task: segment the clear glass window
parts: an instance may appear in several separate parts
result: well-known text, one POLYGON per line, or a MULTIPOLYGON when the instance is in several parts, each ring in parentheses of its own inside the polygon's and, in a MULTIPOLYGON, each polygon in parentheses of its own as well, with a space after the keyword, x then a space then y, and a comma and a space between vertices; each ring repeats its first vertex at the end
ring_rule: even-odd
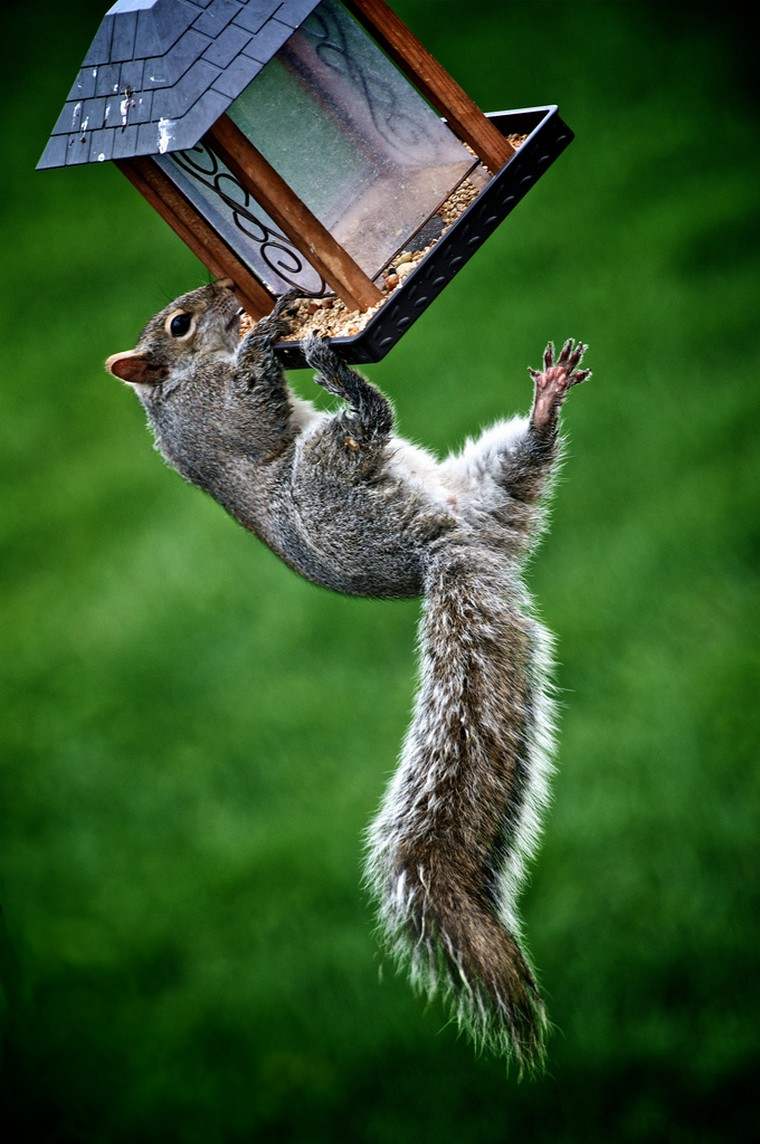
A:
POLYGON ((228 110, 230 117, 369 276, 375 276, 476 164, 476 160, 362 28, 336 0, 324 0, 228 110))

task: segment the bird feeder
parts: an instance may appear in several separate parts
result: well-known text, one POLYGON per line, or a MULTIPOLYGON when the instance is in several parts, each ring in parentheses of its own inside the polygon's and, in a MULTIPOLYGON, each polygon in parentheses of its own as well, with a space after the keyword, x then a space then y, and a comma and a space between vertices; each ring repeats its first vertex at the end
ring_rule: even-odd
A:
MULTIPOLYGON (((105 15, 39 162, 38 169, 112 160, 214 276, 231 278, 243 306, 255 320, 270 312, 277 296, 294 287, 316 299, 336 295, 357 318, 358 333, 332 339, 346 361, 364 362, 382 359, 573 138, 554 105, 485 115, 382 0, 118 0, 105 15)), ((281 342, 278 349, 286 366, 304 365, 298 342, 281 342)))

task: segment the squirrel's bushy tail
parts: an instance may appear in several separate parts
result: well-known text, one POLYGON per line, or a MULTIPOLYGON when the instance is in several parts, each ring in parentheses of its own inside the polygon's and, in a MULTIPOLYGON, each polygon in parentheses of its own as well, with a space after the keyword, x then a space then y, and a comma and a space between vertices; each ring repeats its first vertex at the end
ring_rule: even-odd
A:
POLYGON ((525 862, 536 844, 545 800, 552 738, 552 708, 546 689, 550 655, 549 636, 532 617, 523 584, 498 555, 478 546, 449 547, 431 559, 426 576, 424 609, 420 627, 421 681, 415 709, 398 768, 368 836, 367 878, 378 900, 381 925, 397 958, 410 967, 412 980, 430 995, 439 991, 451 997, 455 1016, 480 1044, 514 1056, 520 1067, 536 1065, 542 1058, 546 1019, 535 978, 520 944, 515 901, 525 862))

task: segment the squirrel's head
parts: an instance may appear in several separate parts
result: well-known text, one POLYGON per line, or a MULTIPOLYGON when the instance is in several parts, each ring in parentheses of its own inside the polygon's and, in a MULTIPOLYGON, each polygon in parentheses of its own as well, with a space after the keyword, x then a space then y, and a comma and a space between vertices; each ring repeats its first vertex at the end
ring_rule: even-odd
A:
POLYGON ((221 279, 216 282, 182 295, 151 319, 142 332, 135 349, 111 355, 104 365, 112 375, 129 384, 147 406, 159 400, 167 387, 164 383, 178 381, 191 372, 194 362, 211 354, 233 354, 239 344, 240 318, 243 311, 233 292, 231 279, 221 279))

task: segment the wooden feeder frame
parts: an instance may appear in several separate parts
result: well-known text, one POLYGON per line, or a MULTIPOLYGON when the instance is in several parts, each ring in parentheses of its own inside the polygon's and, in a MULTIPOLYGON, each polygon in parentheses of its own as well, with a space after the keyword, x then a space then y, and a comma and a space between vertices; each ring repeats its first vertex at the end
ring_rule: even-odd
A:
MULTIPOLYGON (((384 294, 322 224, 225 112, 219 116, 201 140, 221 159, 249 195, 269 214, 279 229, 351 311, 379 307, 358 335, 329 339, 346 360, 358 363, 380 361, 442 290, 574 137, 553 105, 485 115, 383 0, 342 0, 345 6, 490 172, 492 176, 461 216, 436 241, 429 252, 390 294, 384 294), (529 136, 518 151, 505 136, 517 133, 529 136)), ((113 159, 132 184, 215 276, 231 278, 244 309, 256 320, 272 310, 275 298, 244 262, 149 154, 113 159)), ((298 342, 283 342, 276 347, 285 365, 293 369, 306 365, 298 342)))

